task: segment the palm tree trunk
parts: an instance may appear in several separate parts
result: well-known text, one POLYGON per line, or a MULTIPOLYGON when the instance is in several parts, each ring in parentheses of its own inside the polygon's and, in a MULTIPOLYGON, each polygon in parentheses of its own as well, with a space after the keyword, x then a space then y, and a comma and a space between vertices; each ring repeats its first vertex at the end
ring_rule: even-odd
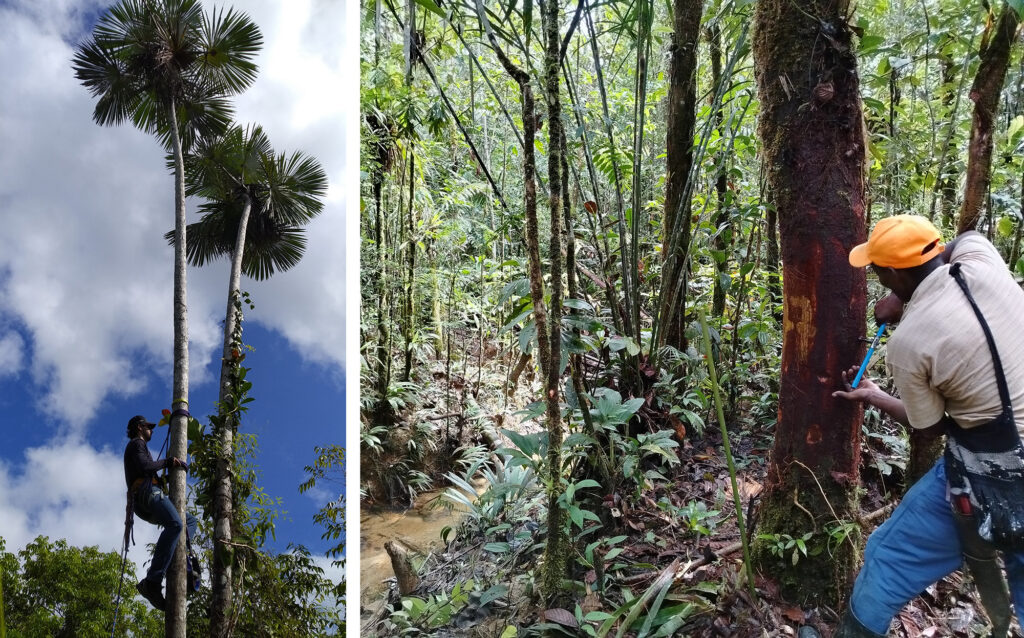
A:
MULTIPOLYGON (((173 319, 174 323, 174 351, 172 412, 188 409, 188 347, 186 241, 186 219, 183 154, 176 114, 176 104, 172 101, 170 111, 175 173, 175 238, 173 319)), ((184 638, 186 634, 185 565, 185 551, 176 551, 166 578, 166 591, 167 607, 165 615, 165 635, 169 638, 184 638)), ((171 417, 169 456, 184 459, 187 454, 187 419, 182 413, 171 417)), ((182 468, 172 468, 170 472, 170 498, 181 520, 185 522, 186 488, 186 474, 182 468)), ((185 539, 179 539, 178 547, 184 547, 185 539)))
POLYGON ((232 603, 232 558, 229 543, 232 537, 231 526, 233 511, 233 470, 234 466, 233 435, 239 414, 238 407, 231 402, 240 358, 237 351, 241 350, 241 316, 240 281, 247 225, 252 205, 251 198, 247 197, 239 222, 231 264, 225 321, 218 403, 220 423, 215 432, 219 452, 217 456, 213 503, 214 535, 214 557, 211 570, 212 601, 210 611, 210 635, 214 638, 225 636, 232 603))

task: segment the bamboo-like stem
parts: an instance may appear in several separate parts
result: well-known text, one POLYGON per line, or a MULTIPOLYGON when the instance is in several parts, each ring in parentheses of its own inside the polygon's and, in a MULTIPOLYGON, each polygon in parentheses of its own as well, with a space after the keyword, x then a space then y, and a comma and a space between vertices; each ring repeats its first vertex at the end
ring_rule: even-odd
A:
POLYGON ((703 309, 698 309, 697 312, 702 331, 704 352, 706 357, 712 387, 715 406, 723 441, 723 450, 727 460, 740 537, 743 546, 744 564, 747 574, 748 587, 752 598, 756 601, 757 595, 754 586, 754 579, 740 496, 736 476, 736 471, 725 420, 716 369, 710 344, 710 336, 703 309))

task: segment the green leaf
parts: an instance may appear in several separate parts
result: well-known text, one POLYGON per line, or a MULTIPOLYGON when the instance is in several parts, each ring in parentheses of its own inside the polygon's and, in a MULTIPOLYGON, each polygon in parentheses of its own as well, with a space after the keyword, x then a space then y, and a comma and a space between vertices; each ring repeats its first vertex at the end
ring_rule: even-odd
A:
POLYGON ((573 523, 575 523, 581 530, 583 526, 583 513, 581 509, 577 506, 572 506, 569 510, 569 516, 573 523))
POLYGON ((434 13, 444 20, 445 14, 437 4, 432 0, 416 0, 417 3, 424 8, 434 13))
POLYGON ((498 305, 503 305, 513 297, 519 298, 528 294, 530 283, 528 278, 522 278, 511 282, 505 286, 499 296, 498 305))
MULTIPOLYGON (((1007 136, 1011 146, 1016 146, 1022 133, 1024 133, 1024 115, 1017 115, 1011 122, 1007 132, 1007 136)), ((1024 0, 1020 1, 1024 4, 1024 0)))
POLYGON ((503 631, 500 638, 517 638, 518 634, 517 626, 509 625, 503 631))
POLYGON ((508 593, 508 586, 501 584, 496 584, 488 589, 481 595, 479 605, 482 607, 504 596, 508 593))
POLYGON ((509 543, 505 542, 492 542, 484 545, 483 548, 486 551, 497 554, 507 553, 511 550, 509 543))
POLYGON ((639 347, 631 337, 613 336, 608 341, 609 348, 611 352, 616 352, 625 349, 630 356, 636 356, 640 351, 639 347))
POLYGON ((860 38, 859 48, 862 53, 866 53, 875 49, 886 40, 883 36, 867 34, 860 38))
POLYGON ((592 312, 594 310, 592 306, 584 300, 572 298, 567 299, 563 300, 563 305, 568 308, 572 308, 580 310, 584 310, 592 312))
POLYGON ((531 352, 533 343, 537 334, 537 328, 535 322, 531 318, 524 326, 519 335, 519 342, 521 350, 523 353, 527 354, 531 352))
POLYGON ((884 103, 877 99, 868 97, 864 97, 863 102, 865 106, 879 114, 885 113, 886 109, 884 103))
MULTIPOLYGON (((508 429, 502 428, 501 432, 510 439, 522 453, 530 457, 539 453, 541 445, 541 436, 546 437, 547 433, 522 434, 508 429)), ((539 404, 541 407, 542 414, 544 406, 543 402, 536 402, 530 406, 539 404)))

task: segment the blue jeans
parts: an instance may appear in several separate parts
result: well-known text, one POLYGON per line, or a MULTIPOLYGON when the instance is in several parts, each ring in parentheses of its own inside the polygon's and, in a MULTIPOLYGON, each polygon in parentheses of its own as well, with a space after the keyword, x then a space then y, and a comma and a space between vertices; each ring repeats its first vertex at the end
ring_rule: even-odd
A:
MULTIPOLYGON (((944 460, 940 458, 933 468, 912 486, 890 518, 869 536, 864 556, 864 566, 856 579, 850 605, 851 612, 865 627, 879 634, 886 634, 892 619, 906 603, 923 592, 928 586, 961 567, 963 561, 961 545, 954 522, 950 504, 946 499, 946 481, 944 460)), ((1017 617, 1024 624, 1021 612, 1024 608, 1024 552, 1013 553, 1001 552, 1008 578, 1011 597, 1017 617)))
MULTIPOLYGON (((134 497, 134 510, 138 517, 152 524, 162 526, 163 530, 158 538, 151 563, 146 578, 159 582, 163 580, 166 572, 169 567, 182 530, 181 520, 169 497, 155 485, 147 485, 139 488, 134 497)), ((186 513, 186 519, 189 536, 194 538, 197 528, 197 519, 190 513, 186 513)))

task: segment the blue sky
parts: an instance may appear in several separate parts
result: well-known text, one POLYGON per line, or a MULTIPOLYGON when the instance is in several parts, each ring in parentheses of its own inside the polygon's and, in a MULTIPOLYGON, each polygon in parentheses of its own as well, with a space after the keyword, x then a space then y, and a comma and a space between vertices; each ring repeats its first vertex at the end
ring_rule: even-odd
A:
MULTIPOLYGON (((128 126, 100 127, 90 120, 95 102, 74 78, 70 63, 73 47, 108 3, 96 0, 0 0, 0 72, 6 83, 0 99, 0 290, 0 534, 12 552, 39 534, 112 550, 119 549, 124 504, 121 460, 126 420, 138 412, 155 421, 170 401, 172 343, 172 251, 161 236, 173 226, 173 184, 157 141, 128 126)), ((276 549, 300 542, 319 554, 327 547, 311 517, 331 492, 297 493, 316 445, 345 444, 345 370, 346 350, 358 347, 345 339, 347 318, 356 321, 353 289, 355 260, 344 245, 355 225, 346 215, 345 196, 355 182, 345 169, 354 156, 346 130, 354 130, 358 75, 354 42, 346 42, 347 3, 322 0, 238 0, 232 6, 249 14, 265 34, 259 74, 251 90, 236 99, 236 122, 262 124, 277 152, 301 150, 320 159, 330 183, 323 214, 309 225, 307 255, 297 267, 266 282, 242 281, 257 307, 247 314, 244 339, 256 349, 247 357, 255 400, 242 427, 260 436, 261 483, 268 495, 282 497, 287 516, 278 522, 276 549)), ((228 272, 227 260, 189 271, 190 397, 193 414, 202 419, 213 411, 228 272)), ((156 529, 138 524, 131 558, 141 565, 156 529)), ((158 429, 150 446, 155 457, 165 432, 158 429)), ((190 220, 195 220, 196 201, 188 202, 190 220)))

